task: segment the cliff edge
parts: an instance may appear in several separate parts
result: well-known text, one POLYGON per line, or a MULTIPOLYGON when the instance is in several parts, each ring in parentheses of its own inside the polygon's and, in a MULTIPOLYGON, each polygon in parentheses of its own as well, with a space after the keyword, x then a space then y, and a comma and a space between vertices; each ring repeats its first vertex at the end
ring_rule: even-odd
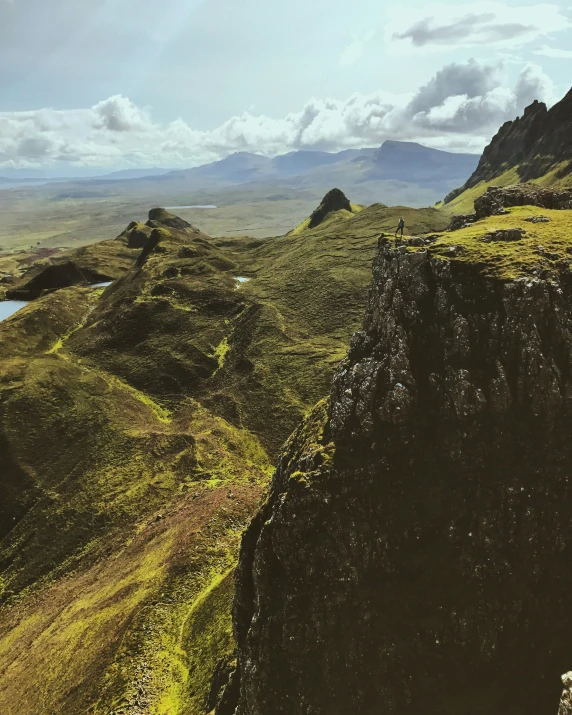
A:
MULTIPOLYGON (((458 712, 521 715, 557 712, 562 688, 558 677, 570 668, 569 552, 572 547, 572 519, 569 508, 572 489, 572 271, 565 265, 545 280, 531 276, 493 277, 480 264, 436 254, 431 247, 393 246, 382 238, 373 267, 373 282, 363 328, 354 335, 348 355, 338 368, 329 400, 320 403, 284 447, 267 502, 244 535, 238 571, 233 623, 238 646, 238 668, 217 713, 243 715, 409 714, 458 712)), ((560 712, 570 705, 564 693, 560 712)))

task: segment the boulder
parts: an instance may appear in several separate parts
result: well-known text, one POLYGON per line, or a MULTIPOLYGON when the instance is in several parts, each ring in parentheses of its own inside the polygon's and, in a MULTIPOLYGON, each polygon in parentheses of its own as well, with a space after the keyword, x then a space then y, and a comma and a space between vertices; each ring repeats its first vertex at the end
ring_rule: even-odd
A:
POLYGON ((503 229, 490 232, 483 237, 480 241, 487 243, 501 241, 517 241, 522 240, 526 233, 522 228, 509 228, 507 229, 503 229))
POLYGON ((546 223, 550 222, 550 218, 549 218, 545 216, 530 216, 525 219, 525 221, 532 223, 546 223))

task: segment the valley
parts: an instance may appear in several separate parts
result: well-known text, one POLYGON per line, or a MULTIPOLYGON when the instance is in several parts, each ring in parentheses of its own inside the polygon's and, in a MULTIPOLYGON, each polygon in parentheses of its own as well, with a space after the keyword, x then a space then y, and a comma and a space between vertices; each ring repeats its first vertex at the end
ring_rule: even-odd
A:
MULTIPOLYGON (((214 670, 231 657, 230 612, 232 572, 242 532, 267 488, 272 464, 289 432, 324 393, 360 319, 379 230, 393 227, 400 209, 381 206, 366 208, 351 219, 333 216, 321 227, 271 239, 212 238, 165 210, 151 210, 148 225, 134 222, 116 238, 50 257, 9 287, 22 295, 33 286, 52 286, 1 325, 1 438, 5 464, 2 485, 2 614, 0 618, 0 703, 19 703, 20 713, 45 712, 71 713, 202 712, 214 670), (83 283, 86 268, 114 279, 108 287, 91 288, 83 283), (201 658, 192 655, 201 642, 201 658)), ((439 230, 449 222, 435 210, 409 210, 408 220, 413 230, 439 230)))
POLYGON ((0 714, 17 715, 321 715, 325 713, 415 715, 430 705, 431 713, 557 713, 562 674, 568 670, 568 552, 571 546, 569 445, 572 331, 572 195, 566 171, 535 155, 533 174, 504 160, 521 133, 518 123, 501 131, 481 158, 437 152, 406 141, 341 153, 299 152, 272 159, 242 152, 204 167, 143 177, 64 182, 1 191, 0 348, 0 714), (408 155, 418 184, 386 167, 401 164, 408 155), (333 189, 339 175, 356 191, 333 189), (404 236, 395 236, 399 217, 405 218, 404 236))

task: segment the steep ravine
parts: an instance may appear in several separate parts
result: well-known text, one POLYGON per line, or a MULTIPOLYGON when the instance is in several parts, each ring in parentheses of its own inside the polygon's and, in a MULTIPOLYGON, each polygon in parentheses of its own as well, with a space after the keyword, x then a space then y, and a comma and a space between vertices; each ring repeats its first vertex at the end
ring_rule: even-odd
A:
MULTIPOLYGON (((572 626, 570 552, 572 548, 572 405, 572 274, 567 269, 550 282, 527 278, 504 281, 483 277, 482 267, 382 244, 374 263, 372 288, 363 328, 354 336, 348 356, 338 368, 329 402, 321 403, 286 444, 273 480, 270 498, 244 536, 237 576, 234 621, 240 663, 218 713, 222 715, 363 715, 374 714, 555 715, 562 690, 560 678, 572 665, 569 643, 572 626)), ((562 698, 561 715, 569 712, 569 691, 562 698)))

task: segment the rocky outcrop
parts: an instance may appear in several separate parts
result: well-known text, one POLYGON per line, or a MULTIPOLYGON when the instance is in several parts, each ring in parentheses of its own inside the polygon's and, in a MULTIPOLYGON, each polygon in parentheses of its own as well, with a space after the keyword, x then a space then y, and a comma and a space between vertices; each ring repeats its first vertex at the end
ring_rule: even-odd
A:
POLYGON ((504 242, 521 241, 527 233, 521 228, 506 228, 508 229, 503 229, 492 231, 486 234, 481 240, 487 243, 500 241, 504 242))
POLYGON ((453 216, 449 225, 446 230, 449 231, 455 231, 461 228, 465 228, 471 225, 475 222, 476 218, 474 214, 470 214, 468 215, 457 215, 453 216))
POLYGON ((133 221, 128 226, 117 238, 125 243, 128 248, 133 249, 139 249, 144 248, 151 234, 153 228, 143 224, 133 221))
POLYGON ((146 225, 152 228, 156 228, 158 224, 180 231, 195 230, 192 225, 186 221, 162 208, 154 208, 149 211, 149 220, 146 225))
MULTIPOLYGON (((536 206, 542 208, 557 210, 572 210, 572 189, 559 189, 542 187, 534 184, 525 183, 502 187, 489 187, 486 192, 474 201, 475 214, 453 216, 446 231, 454 231, 471 226, 476 221, 492 216, 506 215, 509 207, 522 206, 536 206)), ((544 216, 530 216, 524 220, 533 223, 548 223, 550 219, 544 216)))
POLYGON ((549 110, 543 102, 535 101, 525 109, 523 116, 504 124, 485 149, 477 168, 465 185, 448 195, 444 202, 449 202, 465 190, 473 187, 483 181, 489 182, 514 167, 523 182, 546 175, 551 169, 556 171, 556 179, 562 178, 572 170, 572 88, 564 98, 549 110))
POLYGON ((530 205, 548 209, 565 210, 572 210, 572 190, 563 190, 546 188, 531 184, 519 184, 506 187, 491 187, 481 196, 476 199, 474 203, 476 220, 491 216, 504 214, 509 207, 530 205))
POLYGON ((352 212, 352 208, 350 202, 345 195, 340 189, 334 188, 326 194, 318 208, 311 214, 308 228, 312 229, 321 224, 328 214, 335 211, 344 210, 352 212))
MULTIPOLYGON (((286 444, 273 480, 270 497, 244 537, 238 571, 234 621, 239 666, 230 684, 239 695, 234 702, 236 715, 378 715, 459 712, 519 714, 556 713, 561 690, 557 679, 569 663, 572 518, 568 505, 572 497, 572 277, 568 271, 549 282, 528 278, 502 282, 484 276, 474 265, 432 257, 431 252, 393 248, 383 239, 373 269, 373 283, 363 329, 354 335, 349 353, 337 371, 329 405, 320 405, 286 444)), ((569 711, 569 690, 562 700, 561 715, 569 711)))
POLYGON ((572 672, 566 672, 562 677, 562 682, 564 687, 558 712, 558 715, 572 715, 572 672))

